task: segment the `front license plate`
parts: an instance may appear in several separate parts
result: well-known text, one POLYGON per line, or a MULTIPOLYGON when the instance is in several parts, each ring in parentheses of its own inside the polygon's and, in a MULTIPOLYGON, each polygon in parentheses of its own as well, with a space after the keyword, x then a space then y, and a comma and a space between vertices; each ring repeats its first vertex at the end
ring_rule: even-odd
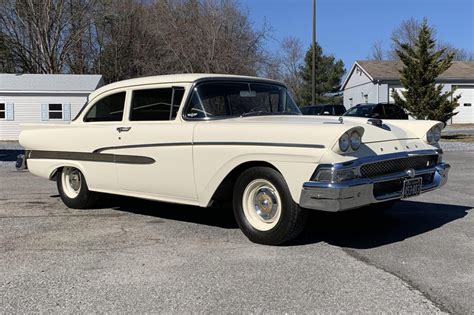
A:
POLYGON ((416 196, 421 194, 422 182, 422 177, 418 178, 408 179, 404 180, 402 194, 401 198, 404 199, 416 196))

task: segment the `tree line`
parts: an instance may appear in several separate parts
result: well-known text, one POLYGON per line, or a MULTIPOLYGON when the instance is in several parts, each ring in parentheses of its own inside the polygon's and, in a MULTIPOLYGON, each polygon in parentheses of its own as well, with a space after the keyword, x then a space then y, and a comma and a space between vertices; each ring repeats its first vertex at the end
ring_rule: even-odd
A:
POLYGON ((247 14, 240 9, 234 1, 165 0, 161 1, 115 0, 1 0, 0 15, 0 44, 2 55, 2 71, 38 73, 102 73, 108 82, 146 75, 186 72, 234 73, 255 75, 263 56, 263 45, 267 32, 266 28, 259 30, 252 27, 247 14))
MULTIPOLYGON (((264 48, 271 35, 270 26, 265 24, 260 28, 254 27, 246 10, 233 0, 42 0, 0 0, 0 72, 33 73, 66 73, 83 74, 98 73, 103 75, 107 83, 140 76, 176 73, 215 73, 265 76, 283 81, 288 84, 299 104, 306 105, 311 102, 310 69, 311 47, 306 53, 301 41, 295 38, 283 39, 279 52, 270 52, 264 48)), ((338 90, 342 76, 345 72, 343 62, 323 53, 321 47, 317 44, 317 101, 322 102, 341 102, 329 94, 338 90)))
MULTIPOLYGON (((397 52, 401 47, 402 44, 407 44, 410 46, 414 46, 422 29, 423 29, 424 21, 420 21, 414 18, 410 18, 402 21, 399 26, 394 29, 390 37, 390 48, 386 50, 383 47, 383 41, 380 40, 373 43, 367 59, 379 61, 392 60, 400 60, 399 53, 397 52)), ((438 39, 434 44, 433 49, 445 51, 444 57, 451 53, 453 56, 453 60, 462 61, 474 61, 474 52, 465 50, 465 49, 455 47, 451 44, 438 39)), ((434 27, 430 27, 433 38, 436 38, 436 30, 434 27)))
MULTIPOLYGON (((283 81, 289 88, 298 104, 302 106, 311 104, 312 50, 315 49, 316 63, 316 104, 342 104, 342 98, 339 89, 346 70, 343 61, 330 54, 326 53, 318 43, 313 47, 305 47, 299 39, 293 37, 283 38, 277 51, 266 50, 266 43, 272 39, 271 26, 265 23, 259 28, 255 27, 250 20, 248 11, 235 0, 13 0, 0 0, 0 72, 17 73, 46 73, 103 74, 106 83, 142 76, 178 73, 214 73, 262 76, 283 81)), ((381 44, 375 44, 369 59, 383 60, 388 59, 399 59, 398 51, 402 44, 414 45, 422 25, 413 19, 401 23, 392 33, 392 51, 383 52, 381 44)), ((443 43, 444 56, 453 55, 454 59, 472 59, 472 54, 443 43)))

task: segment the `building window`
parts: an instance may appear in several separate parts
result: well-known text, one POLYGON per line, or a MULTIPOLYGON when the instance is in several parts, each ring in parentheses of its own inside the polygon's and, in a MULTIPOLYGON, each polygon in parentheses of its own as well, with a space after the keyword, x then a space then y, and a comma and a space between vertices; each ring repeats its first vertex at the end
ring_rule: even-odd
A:
POLYGON ((14 103, 4 102, 6 103, 0 103, 0 120, 14 121, 14 103))
POLYGON ((57 119, 62 120, 63 118, 63 108, 62 104, 48 104, 48 116, 50 120, 54 120, 57 119))
POLYGON ((67 103, 64 104, 60 103, 52 103, 48 104, 41 104, 41 120, 43 121, 54 120, 60 120, 69 121, 71 117, 71 104, 67 103))

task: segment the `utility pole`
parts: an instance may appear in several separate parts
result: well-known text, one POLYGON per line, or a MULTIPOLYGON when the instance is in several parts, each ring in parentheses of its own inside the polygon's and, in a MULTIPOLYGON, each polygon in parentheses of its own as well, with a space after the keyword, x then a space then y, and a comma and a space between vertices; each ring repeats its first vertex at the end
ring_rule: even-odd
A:
POLYGON ((312 104, 310 105, 315 105, 315 93, 316 73, 315 51, 316 45, 315 47, 316 39, 316 0, 313 0, 313 10, 312 31, 312 104))

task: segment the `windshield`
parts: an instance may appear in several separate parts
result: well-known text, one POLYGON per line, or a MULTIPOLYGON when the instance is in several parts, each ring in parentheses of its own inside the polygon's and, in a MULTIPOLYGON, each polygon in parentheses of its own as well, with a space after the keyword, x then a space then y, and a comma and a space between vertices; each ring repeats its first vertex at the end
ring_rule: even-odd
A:
POLYGON ((371 117, 373 110, 376 106, 377 105, 364 105, 362 106, 357 106, 350 109, 344 114, 344 116, 348 116, 365 117, 371 117))
POLYGON ((195 88, 192 94, 190 102, 185 114, 186 118, 220 118, 259 115, 301 115, 301 112, 290 96, 286 88, 280 85, 263 83, 224 83, 210 82, 201 84, 195 88))

